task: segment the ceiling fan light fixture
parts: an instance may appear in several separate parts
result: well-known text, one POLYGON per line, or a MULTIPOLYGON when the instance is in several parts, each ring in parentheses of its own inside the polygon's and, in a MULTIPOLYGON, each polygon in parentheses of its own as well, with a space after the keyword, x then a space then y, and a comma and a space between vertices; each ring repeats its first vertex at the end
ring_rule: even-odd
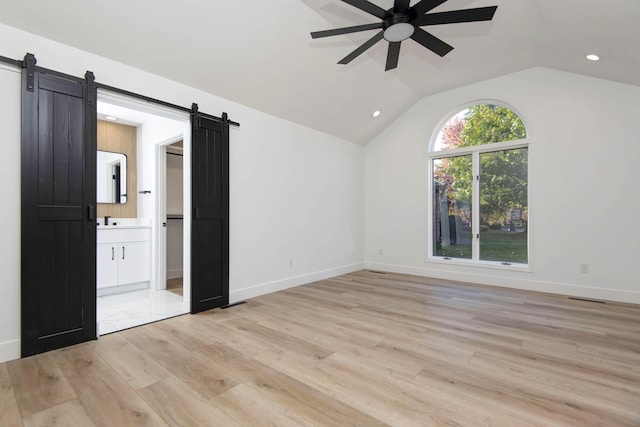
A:
POLYGON ((339 61, 338 64, 344 65, 348 64, 383 39, 388 42, 387 57, 384 71, 394 70, 398 66, 401 42, 409 38, 442 58, 455 48, 422 28, 424 26, 487 21, 491 21, 498 7, 494 6, 454 10, 443 12, 430 12, 435 8, 449 0, 414 0, 415 4, 411 6, 411 0, 393 0, 393 7, 386 10, 369 0, 341 0, 344 2, 379 19, 377 22, 321 31, 315 31, 310 34, 313 39, 372 30, 380 30, 372 37, 339 61))
POLYGON ((415 28, 412 24, 408 23, 397 23, 392 25, 385 29, 383 35, 384 39, 390 42, 400 42, 405 40, 412 36, 415 30, 415 28))

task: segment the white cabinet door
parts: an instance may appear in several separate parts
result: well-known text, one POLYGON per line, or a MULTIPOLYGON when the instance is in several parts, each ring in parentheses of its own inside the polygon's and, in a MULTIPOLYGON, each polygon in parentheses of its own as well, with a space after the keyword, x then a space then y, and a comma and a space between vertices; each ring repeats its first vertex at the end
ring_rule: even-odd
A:
POLYGON ((103 288, 117 285, 118 269, 117 262, 116 245, 108 243, 106 244, 98 244, 96 252, 96 280, 97 288, 103 288))
POLYGON ((150 281, 150 243, 148 242, 130 242, 117 244, 118 264, 118 284, 121 285, 150 281))

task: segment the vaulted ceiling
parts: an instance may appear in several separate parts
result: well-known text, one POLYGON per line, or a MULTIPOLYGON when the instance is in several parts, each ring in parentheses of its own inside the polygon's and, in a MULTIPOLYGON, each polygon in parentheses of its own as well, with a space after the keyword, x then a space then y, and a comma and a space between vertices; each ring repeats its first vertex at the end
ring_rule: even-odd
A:
MULTIPOLYGON (((544 66, 640 86, 640 0, 448 0, 432 12, 498 5, 493 21, 432 26, 427 30, 456 48, 443 59, 409 39, 402 43, 398 69, 384 72, 388 44, 383 40, 346 66, 335 64, 373 35, 377 30, 312 40, 309 32, 376 22, 376 18, 339 0, 113 0, 106 2, 91 0, 2 0, 0 4, 0 22, 166 77, 288 120, 355 142, 364 144, 419 99, 427 95, 535 66, 544 66), (602 61, 592 63, 584 58, 587 53, 597 53, 602 61), (383 112, 378 118, 371 117, 374 110, 383 112)), ((392 8, 393 0, 370 0, 385 9, 392 8)))

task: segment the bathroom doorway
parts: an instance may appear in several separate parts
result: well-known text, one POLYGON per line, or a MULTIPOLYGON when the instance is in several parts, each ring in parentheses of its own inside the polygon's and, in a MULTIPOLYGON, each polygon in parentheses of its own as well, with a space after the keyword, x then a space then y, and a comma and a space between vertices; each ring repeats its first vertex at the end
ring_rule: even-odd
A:
MULTIPOLYGON (((98 204, 98 243, 105 246, 101 252, 106 260, 97 259, 98 277, 102 277, 100 270, 115 278, 106 286, 98 287, 97 310, 98 334, 102 335, 183 314, 190 313, 190 284, 188 270, 180 267, 184 264, 189 265, 189 250, 176 253, 182 248, 189 248, 190 235, 185 235, 186 228, 182 223, 178 228, 172 225, 168 249, 167 238, 168 222, 184 212, 184 203, 190 203, 182 194, 190 194, 190 188, 184 191, 183 185, 190 186, 190 179, 184 179, 184 174, 192 173, 189 167, 178 168, 173 154, 167 155, 167 146, 170 152, 177 152, 179 146, 190 147, 190 118, 188 114, 121 95, 98 90, 98 120, 133 129, 134 147, 129 153, 128 170, 132 171, 127 177, 135 186, 127 191, 126 204, 98 204), (134 254, 140 257, 133 267, 137 278, 122 282, 119 278, 126 262, 134 254), (167 290, 167 274, 169 270, 171 279, 181 277, 181 293, 167 290), (135 211, 130 210, 123 214, 123 209, 132 201, 130 207, 135 204, 135 211), (171 198, 171 206, 167 205, 167 181, 171 198), (179 196, 175 194, 177 180, 182 190, 179 196), (167 169, 167 161, 171 162, 172 167, 167 169), (167 250, 172 250, 169 258, 167 250)), ((119 139, 112 133, 107 132, 105 138, 119 139)))

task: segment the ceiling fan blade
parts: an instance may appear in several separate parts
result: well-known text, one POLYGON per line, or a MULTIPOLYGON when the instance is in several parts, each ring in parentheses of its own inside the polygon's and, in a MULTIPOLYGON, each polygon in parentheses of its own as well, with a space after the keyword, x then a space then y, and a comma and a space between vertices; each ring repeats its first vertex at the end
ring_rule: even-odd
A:
POLYGON ((381 19, 385 19, 389 15, 387 11, 376 5, 366 0, 342 0, 342 1, 351 5, 361 10, 377 17, 381 19))
POLYGON ((347 64, 360 55, 372 46, 383 38, 383 32, 381 31, 378 33, 355 50, 338 62, 338 64, 343 64, 343 65, 347 64))
POLYGON ((395 0, 393 11, 396 13, 406 13, 409 9, 410 0, 395 0))
POLYGON ((446 2, 448 0, 423 0, 411 7, 418 17, 440 5, 441 4, 446 2))
POLYGON ((390 42, 389 44, 387 58, 385 71, 388 71, 397 67, 399 58, 401 42, 390 42))
POLYGON ((443 57, 454 48, 438 38, 427 32, 421 28, 416 28, 414 32, 411 36, 412 39, 440 56, 443 57))
POLYGON ((468 9, 451 11, 437 13, 427 14, 419 17, 414 21, 414 25, 419 26, 460 23, 483 21, 487 21, 492 19, 497 9, 497 6, 493 6, 489 7, 485 7, 468 9))
POLYGON ((311 36, 313 39, 344 34, 382 28, 384 23, 380 22, 379 23, 375 23, 355 26, 336 29, 327 30, 321 31, 311 32, 311 36))

